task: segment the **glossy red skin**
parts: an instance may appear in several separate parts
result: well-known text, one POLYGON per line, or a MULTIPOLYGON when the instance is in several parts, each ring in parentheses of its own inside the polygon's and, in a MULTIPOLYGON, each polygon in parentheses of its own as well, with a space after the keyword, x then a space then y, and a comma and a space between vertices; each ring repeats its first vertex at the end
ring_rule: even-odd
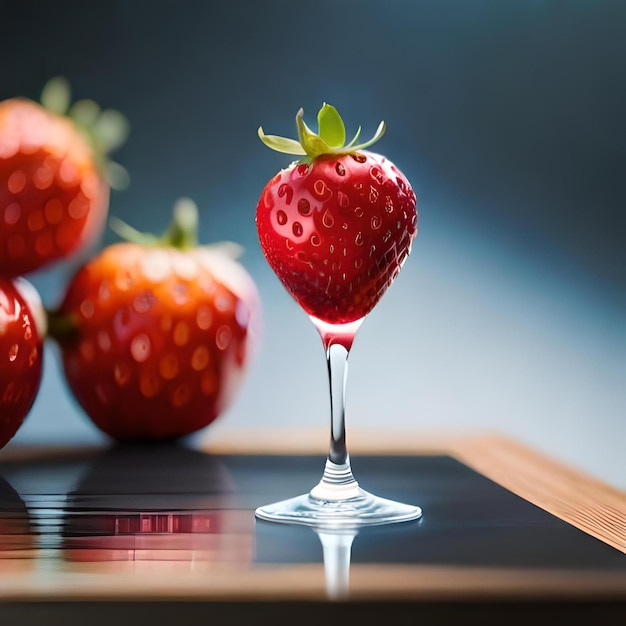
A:
POLYGON ((38 391, 41 379, 43 355, 43 342, 37 330, 33 314, 28 304, 10 279, 0 278, 0 448, 4 447, 17 432, 30 410, 38 391))
POLYGON ((92 149, 71 120, 49 112, 35 102, 19 99, 0 101, 0 273, 5 276, 24 275, 73 254, 90 243, 101 231, 108 209, 109 191, 97 171, 92 149))
POLYGON ((242 296, 190 254, 167 248, 150 250, 130 242, 111 246, 82 268, 71 282, 59 312, 76 320, 77 332, 61 342, 64 370, 70 388, 87 415, 105 433, 118 440, 167 440, 186 435, 207 426, 227 409, 234 397, 248 363, 254 337, 253 327, 260 311, 251 279, 249 296, 242 296), (155 266, 146 254, 162 254, 188 260, 194 276, 180 275, 170 269, 157 279, 150 279, 142 268, 155 266))
POLYGON ((386 157, 365 151, 347 155, 326 155, 315 158, 310 165, 295 164, 280 172, 266 185, 257 206, 256 219, 258 234, 265 257, 287 290, 308 314, 332 324, 342 324, 360 319, 372 310, 396 276, 409 253, 417 230, 416 197, 406 177, 386 157))

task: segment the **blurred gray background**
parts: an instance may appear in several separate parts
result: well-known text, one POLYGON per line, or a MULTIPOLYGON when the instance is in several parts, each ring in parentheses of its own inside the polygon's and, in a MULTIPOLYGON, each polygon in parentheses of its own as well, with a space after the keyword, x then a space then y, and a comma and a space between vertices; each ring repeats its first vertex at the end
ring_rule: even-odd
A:
MULTIPOLYGON (((410 179, 418 197, 420 233, 401 275, 361 328, 351 356, 347 396, 348 428, 360 426, 404 430, 495 430, 511 436, 621 488, 626 487, 626 223, 626 2, 595 0, 429 0, 207 1, 175 0, 62 1, 0 0, 0 99, 22 94, 36 99, 45 80, 60 73, 70 79, 76 98, 88 97, 125 112, 133 127, 127 145, 115 155, 133 176, 129 189, 112 194, 111 213, 142 229, 163 229, 177 197, 190 196, 201 206, 201 240, 232 239, 246 246, 242 261, 257 282, 264 304, 264 336, 237 403, 201 436, 223 429, 252 426, 325 427, 328 422, 327 378, 321 342, 305 314, 291 300, 263 260, 253 221, 256 203, 266 181, 290 160, 263 147, 255 132, 260 124, 270 133, 294 136, 294 113, 302 106, 311 124, 323 100, 335 104, 351 132, 361 123, 367 136, 383 118, 389 132, 375 149, 386 154, 410 179)), ((50 346, 40 395, 14 442, 97 442, 105 439, 85 417, 65 389, 56 352, 50 346)), ((49 307, 57 303, 77 259, 31 276, 49 307)), ((100 245, 116 239, 107 231, 100 245)))

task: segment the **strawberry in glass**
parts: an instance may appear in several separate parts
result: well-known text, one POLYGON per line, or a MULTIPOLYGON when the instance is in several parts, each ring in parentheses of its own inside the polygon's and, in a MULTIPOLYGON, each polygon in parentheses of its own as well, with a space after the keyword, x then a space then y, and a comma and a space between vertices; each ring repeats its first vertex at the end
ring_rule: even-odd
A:
POLYGON ((269 263, 287 290, 308 314, 331 324, 351 322, 368 315, 394 279, 408 255, 417 230, 416 197, 407 179, 393 163, 383 156, 364 150, 382 136, 386 127, 381 123, 376 134, 370 141, 357 145, 358 135, 346 146, 344 125, 335 108, 325 103, 319 113, 319 135, 312 132, 305 124, 302 110, 298 113, 297 124, 300 141, 267 135, 260 129, 260 138, 272 149, 305 157, 279 172, 265 187, 257 207, 256 220, 261 246, 269 263))
POLYGON ((335 529, 413 520, 422 516, 420 507, 394 502, 371 494, 360 488, 352 473, 345 437, 345 391, 348 355, 357 330, 395 279, 408 256, 417 231, 416 196, 404 174, 387 157, 365 150, 382 137, 386 127, 381 123, 372 139, 358 144, 360 128, 348 144, 343 120, 333 106, 324 103, 318 114, 318 133, 313 132, 304 122, 302 108, 296 116, 298 141, 265 133, 261 127, 258 132, 260 139, 273 150, 302 157, 272 177, 261 194, 256 211, 256 222, 260 243, 266 259, 285 288, 308 315, 320 334, 326 353, 330 387, 331 429, 330 450, 321 481, 309 493, 256 509, 256 516, 267 521, 304 524, 335 529))

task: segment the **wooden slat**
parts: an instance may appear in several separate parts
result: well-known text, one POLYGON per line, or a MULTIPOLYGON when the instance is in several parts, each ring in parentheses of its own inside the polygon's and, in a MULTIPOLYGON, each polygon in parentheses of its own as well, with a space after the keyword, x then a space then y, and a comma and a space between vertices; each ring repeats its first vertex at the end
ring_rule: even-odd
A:
MULTIPOLYGON (((326 429, 298 428, 275 429, 229 429, 218 428, 207 431, 200 444, 203 449, 215 453, 242 454, 317 454, 324 456, 328 453, 329 433, 326 429)), ((451 431, 432 431, 420 432, 384 431, 375 429, 351 428, 348 434, 347 443, 350 453, 394 455, 431 454, 449 454, 452 447, 461 446, 462 442, 475 436, 475 431, 461 432, 457 430, 451 431)))
POLYGON ((502 436, 484 436, 464 440, 453 445, 452 452, 459 460, 516 494, 585 532, 601 540, 626 554, 626 495, 614 488, 575 469, 567 466, 502 436))
MULTIPOLYGON (((111 599, 141 601, 220 600, 323 600, 328 598, 323 566, 315 564, 268 566, 240 569, 217 568, 209 564, 182 562, 153 561, 149 562, 88 563, 65 567, 61 570, 38 569, 30 572, 16 566, 12 572, 0 573, 0 602, 17 601, 91 601, 111 599)), ((350 598, 374 600, 483 600, 590 600, 601 602, 626 601, 626 576, 618 573, 499 569, 425 566, 352 565, 350 572, 350 598)))

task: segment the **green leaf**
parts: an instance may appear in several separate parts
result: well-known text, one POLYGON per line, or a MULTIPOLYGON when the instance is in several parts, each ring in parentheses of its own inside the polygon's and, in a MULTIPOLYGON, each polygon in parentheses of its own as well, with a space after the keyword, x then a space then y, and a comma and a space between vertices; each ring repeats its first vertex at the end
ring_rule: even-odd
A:
POLYGON ((100 106, 95 101, 88 99, 83 99, 73 104, 69 111, 69 116, 78 124, 84 128, 91 130, 100 114, 100 106))
POLYGON ((130 131, 130 125, 126 117, 117 110, 108 109, 103 111, 95 121, 93 127, 93 132, 104 151, 108 153, 118 148, 125 143, 130 131))
POLYGON ((357 131, 352 139, 346 146, 346 148, 352 147, 355 144, 359 137, 361 132, 361 126, 359 126, 357 130, 357 131))
POLYGON ((111 188, 120 191, 126 189, 130 183, 130 176, 126 168, 120 164, 110 160, 107 160, 103 166, 103 173, 105 181, 111 188))
POLYGON ((202 249, 226 256, 233 260, 239 259, 244 253, 244 247, 238 243, 230 241, 221 241, 208 244, 202 246, 202 249))
POLYGON ((174 221, 180 229, 186 231, 193 230, 197 231, 198 225, 198 208, 196 203, 191 198, 183 197, 177 200, 174 206, 173 211, 174 221))
POLYGON ((136 229, 115 216, 111 216, 109 220, 109 227, 121 238, 127 241, 143 245, 152 246, 160 244, 160 239, 151 233, 145 233, 136 229))
POLYGON ((332 152, 332 148, 317 134, 312 131, 305 123, 303 117, 304 113, 301 107, 296 117, 296 121, 300 143, 307 155, 314 158, 322 154, 327 154, 332 152))
POLYGON ((295 140, 274 135, 266 135, 261 127, 258 128, 258 134, 261 141, 270 148, 278 152, 294 155, 302 156, 306 154, 305 150, 299 142, 295 140))
POLYGON ((336 108, 331 105, 324 103, 318 114, 318 121, 319 135, 326 143, 329 147, 336 148, 344 146, 346 138, 346 133, 344 123, 336 108))
POLYGON ((71 99, 71 93, 68 81, 62 77, 56 77, 49 80, 45 85, 42 91, 40 99, 42 105, 50 111, 59 115, 65 115, 69 107, 71 99))
POLYGON ((369 140, 365 142, 352 147, 351 149, 352 151, 361 150, 366 148, 377 142, 384 134, 386 130, 386 125, 384 121, 381 121, 374 136, 369 140))

